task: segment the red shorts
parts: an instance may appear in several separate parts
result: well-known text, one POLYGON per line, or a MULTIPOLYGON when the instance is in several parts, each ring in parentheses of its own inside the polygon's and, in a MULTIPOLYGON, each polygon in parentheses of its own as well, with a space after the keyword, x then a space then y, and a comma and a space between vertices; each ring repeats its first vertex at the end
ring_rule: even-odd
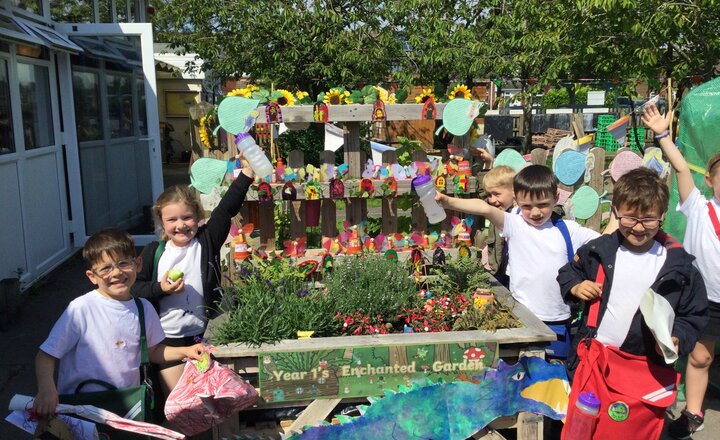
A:
MULTIPOLYGON (((645 357, 626 353, 615 347, 605 346, 592 338, 588 348, 585 340, 579 342, 577 350, 579 364, 573 380, 568 409, 567 421, 573 416, 577 399, 581 392, 593 391, 601 403, 597 425, 593 435, 594 439, 624 438, 657 439, 661 436, 664 421, 665 409, 674 403, 677 391, 680 375, 670 367, 652 363, 645 357)), ((561 437, 565 440, 565 431, 561 437)))

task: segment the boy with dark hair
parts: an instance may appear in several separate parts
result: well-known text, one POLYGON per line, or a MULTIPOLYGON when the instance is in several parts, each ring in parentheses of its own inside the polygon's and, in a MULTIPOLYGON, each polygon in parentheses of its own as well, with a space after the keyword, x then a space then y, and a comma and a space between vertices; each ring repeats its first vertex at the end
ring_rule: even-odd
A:
POLYGON ((628 172, 615 183, 613 194, 613 213, 618 221, 618 232, 593 240, 579 249, 573 262, 561 268, 557 278, 564 298, 585 300, 582 324, 568 362, 568 369, 574 376, 569 404, 568 421, 573 417, 575 402, 582 391, 593 391, 601 402, 598 423, 592 438, 601 439, 625 435, 631 438, 660 438, 666 407, 674 403, 678 374, 664 361, 673 359, 672 347, 681 356, 691 352, 707 319, 707 299, 704 284, 699 272, 692 264, 694 257, 687 253, 680 244, 660 229, 668 204, 668 188, 655 172, 645 167, 628 172), (646 314, 663 307, 674 311, 671 328, 648 327, 653 318, 640 312, 642 303, 646 314), (671 335, 672 340, 660 345, 654 334, 662 334, 662 329, 671 335))
MULTIPOLYGON (((38 392, 33 404, 33 411, 42 418, 53 415, 59 401, 58 394, 73 394, 80 383, 92 379, 103 381, 122 389, 140 385, 140 327, 138 307, 130 292, 142 260, 137 257, 132 237, 122 230, 110 229, 99 232, 88 239, 83 249, 83 257, 89 266, 85 274, 97 288, 73 300, 55 324, 49 336, 41 346, 36 357, 36 372, 38 392), (54 380, 56 362, 59 362, 57 387, 54 380)), ((140 299, 144 311, 147 342, 150 360, 157 363, 188 358, 200 360, 204 351, 202 343, 187 347, 168 347, 159 343, 165 338, 158 315, 147 300, 140 299)), ((89 384, 81 391, 88 392, 106 390, 101 385, 89 384)))
POLYGON ((597 232, 579 225, 573 221, 564 221, 552 212, 558 200, 557 179, 549 168, 539 165, 529 165, 516 174, 513 185, 516 203, 520 210, 520 215, 508 213, 479 199, 460 199, 437 193, 436 198, 445 208, 486 217, 501 231, 508 247, 508 266, 507 271, 510 281, 510 290, 514 298, 530 310, 556 333, 558 340, 551 343, 545 350, 549 358, 566 359, 570 346, 569 326, 571 314, 569 306, 563 301, 556 279, 558 269, 568 262, 574 254, 574 249, 599 236, 597 232))

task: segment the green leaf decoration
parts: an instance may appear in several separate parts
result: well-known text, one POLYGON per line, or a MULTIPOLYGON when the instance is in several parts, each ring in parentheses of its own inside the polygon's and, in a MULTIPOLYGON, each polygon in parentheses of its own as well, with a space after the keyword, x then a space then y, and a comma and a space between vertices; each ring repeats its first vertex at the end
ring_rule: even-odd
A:
POLYGON ((252 111, 256 109, 260 101, 256 99, 250 99, 232 96, 224 99, 218 107, 218 118, 220 126, 228 132, 234 135, 247 131, 252 125, 248 126, 248 119, 252 111))
POLYGON ((402 104, 403 102, 404 104, 407 99, 408 95, 408 91, 406 89, 402 88, 395 91, 395 95, 396 99, 397 102, 402 104))
POLYGON ((194 162, 191 168, 190 173, 191 186, 195 188, 203 194, 208 194, 216 187, 221 185, 227 171, 227 162, 222 160, 207 158, 200 158, 194 162))
POLYGON ((364 103, 364 99, 363 94, 360 90, 353 90, 355 91, 351 92, 350 97, 353 103, 364 103))

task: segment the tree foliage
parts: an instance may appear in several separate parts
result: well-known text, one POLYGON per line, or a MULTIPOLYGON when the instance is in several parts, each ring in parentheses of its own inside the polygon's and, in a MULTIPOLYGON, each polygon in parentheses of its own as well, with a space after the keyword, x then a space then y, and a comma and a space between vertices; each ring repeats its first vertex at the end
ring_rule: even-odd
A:
MULTIPOLYGON (((706 80, 718 75, 717 65, 720 60, 720 0, 577 0, 569 2, 538 0, 291 0, 280 2, 260 2, 245 0, 163 0, 154 19, 159 41, 167 42, 180 51, 195 52, 205 61, 203 68, 225 79, 248 73, 254 80, 289 89, 296 87, 310 92, 312 96, 335 85, 357 90, 359 85, 393 81, 402 84, 436 85, 436 95, 452 82, 470 83, 479 78, 511 80, 522 91, 519 95, 526 116, 530 115, 533 95, 562 80, 589 78, 612 81, 616 88, 632 88, 638 80, 646 80, 657 90, 657 83, 668 77, 678 80, 693 77, 706 80)), ((530 118, 526 117, 527 144, 531 133, 530 118)))

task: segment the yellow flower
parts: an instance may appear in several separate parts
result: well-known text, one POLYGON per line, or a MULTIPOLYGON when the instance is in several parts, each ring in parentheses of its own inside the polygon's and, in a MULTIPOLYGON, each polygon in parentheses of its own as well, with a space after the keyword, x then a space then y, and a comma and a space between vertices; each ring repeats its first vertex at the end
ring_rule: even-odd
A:
POLYGON ((387 103, 388 101, 388 92, 384 88, 377 86, 373 86, 373 87, 377 92, 378 97, 382 102, 387 103))
POLYGON ((307 92, 301 91, 297 91, 295 97, 296 95, 297 100, 301 100, 309 96, 309 93, 307 92))
POLYGON ((278 89, 277 91, 283 95, 279 97, 278 97, 276 102, 281 106, 293 106, 295 103, 295 98, 292 93, 287 90, 283 89, 278 89))
POLYGON ((325 95, 324 99, 324 103, 332 105, 339 105, 347 102, 346 93, 349 98, 349 92, 344 92, 340 89, 330 89, 325 95))
POLYGON ((211 149, 213 147, 208 129, 206 124, 214 117, 206 115, 200 119, 199 124, 199 134, 202 145, 207 149, 211 149))
POLYGON ((396 99, 395 93, 393 93, 388 96, 388 101, 386 101, 390 104, 392 104, 396 103, 397 100, 396 99))
POLYGON ((429 99, 433 99, 431 100, 436 101, 436 99, 432 89, 430 88, 426 88, 428 89, 422 89, 422 90, 421 94, 415 97, 415 98, 416 103, 424 103, 429 99))
POLYGON ((251 86, 246 86, 246 87, 239 89, 235 89, 228 93, 227 96, 237 96, 245 98, 250 98, 252 93, 251 86))
POLYGON ((450 100, 457 98, 472 99, 472 94, 468 87, 463 84, 458 84, 451 90, 448 96, 450 100))

